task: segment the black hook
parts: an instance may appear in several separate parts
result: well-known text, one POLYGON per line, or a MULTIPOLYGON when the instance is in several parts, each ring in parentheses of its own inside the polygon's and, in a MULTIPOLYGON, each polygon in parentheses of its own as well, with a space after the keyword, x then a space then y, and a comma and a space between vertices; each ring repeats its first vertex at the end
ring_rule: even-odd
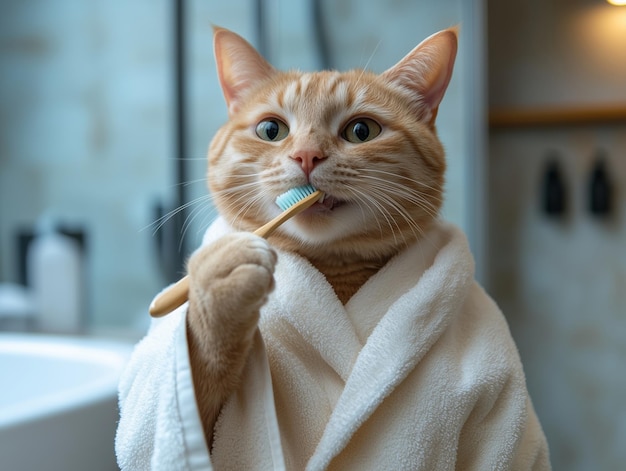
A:
POLYGON ((605 157, 603 152, 599 152, 595 162, 591 170, 588 186, 589 204, 589 210, 592 215, 599 217, 605 217, 609 215, 613 206, 612 201, 613 191, 607 166, 605 157))
POLYGON ((565 185, 563 180, 562 173, 559 163, 555 158, 548 161, 543 178, 543 187, 542 204, 544 212, 550 216, 558 216, 563 215, 566 211, 566 202, 567 198, 565 185))

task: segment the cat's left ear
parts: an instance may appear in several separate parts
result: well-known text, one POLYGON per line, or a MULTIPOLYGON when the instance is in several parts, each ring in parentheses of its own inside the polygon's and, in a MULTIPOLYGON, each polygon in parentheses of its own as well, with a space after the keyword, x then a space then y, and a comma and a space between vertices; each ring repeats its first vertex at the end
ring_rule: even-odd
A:
POLYGON ((415 97, 415 103, 421 118, 433 127, 437 114, 438 108, 450 81, 457 51, 458 37, 458 28, 451 28, 439 32, 429 37, 422 42, 394 66, 383 73, 383 77, 387 80, 409 90, 415 97))
POLYGON ((235 33, 221 27, 214 27, 214 51, 218 74, 223 93, 228 106, 228 110, 230 115, 237 111, 243 99, 253 86, 273 75, 276 70, 244 39, 235 33))

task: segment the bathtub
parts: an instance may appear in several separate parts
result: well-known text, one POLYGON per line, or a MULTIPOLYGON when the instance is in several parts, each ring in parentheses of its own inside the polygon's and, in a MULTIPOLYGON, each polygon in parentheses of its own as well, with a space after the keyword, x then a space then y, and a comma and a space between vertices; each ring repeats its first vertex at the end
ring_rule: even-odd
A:
POLYGON ((57 471, 117 471, 113 445, 118 414, 117 405, 117 383, 122 370, 132 351, 131 343, 88 338, 0 333, 0 468, 4 471, 31 471, 36 470, 57 471))

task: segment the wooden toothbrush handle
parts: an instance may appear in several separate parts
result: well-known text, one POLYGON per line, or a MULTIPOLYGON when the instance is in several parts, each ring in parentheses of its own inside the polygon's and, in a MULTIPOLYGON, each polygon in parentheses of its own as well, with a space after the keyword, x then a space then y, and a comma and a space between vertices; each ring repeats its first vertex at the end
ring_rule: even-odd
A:
MULTIPOLYGON (((149 312, 151 316, 156 318, 161 317, 171 312, 182 305, 188 300, 189 286, 189 275, 187 275, 175 283, 168 287, 156 296, 151 303, 149 308, 149 312)), ((323 196, 322 192, 318 190, 295 204, 267 223, 256 230, 254 234, 264 238, 268 237, 282 224, 290 218, 313 205, 323 196)))
POLYGON ((149 312, 151 316, 156 318, 161 317, 171 312, 183 304, 188 300, 189 284, 189 275, 186 275, 176 283, 168 287, 156 296, 151 303, 149 307, 149 312))

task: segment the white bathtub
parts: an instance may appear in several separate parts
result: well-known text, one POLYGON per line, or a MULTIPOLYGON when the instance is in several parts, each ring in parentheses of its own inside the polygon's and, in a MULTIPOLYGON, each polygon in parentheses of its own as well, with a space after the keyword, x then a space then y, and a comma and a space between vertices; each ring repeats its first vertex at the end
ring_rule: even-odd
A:
POLYGON ((132 350, 132 345, 128 343, 76 337, 44 336, 0 333, 0 468, 4 471, 31 471, 35 470, 56 471, 112 471, 117 469, 113 445, 118 414, 117 405, 117 385, 120 374, 132 350))

